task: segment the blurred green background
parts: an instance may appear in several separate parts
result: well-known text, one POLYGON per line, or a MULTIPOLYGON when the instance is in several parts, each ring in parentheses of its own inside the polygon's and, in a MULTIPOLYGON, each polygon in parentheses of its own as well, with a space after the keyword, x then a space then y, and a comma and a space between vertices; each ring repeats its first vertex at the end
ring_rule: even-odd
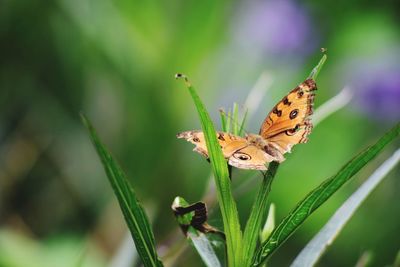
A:
MULTIPOLYGON (((210 165, 191 150, 192 146, 174 137, 180 131, 201 128, 190 98, 181 82, 175 81, 174 74, 180 72, 188 74, 218 126, 219 120, 218 107, 231 107, 233 102, 243 104, 249 92, 263 72, 272 85, 247 125, 247 131, 257 133, 263 119, 276 102, 305 78, 321 57, 320 47, 328 47, 328 60, 318 78, 317 107, 335 95, 345 86, 349 87, 353 95, 351 102, 343 109, 324 120, 314 130, 307 145, 298 145, 280 169, 272 189, 271 200, 277 205, 277 221, 284 217, 306 193, 335 172, 354 155, 373 142, 400 119, 400 4, 396 1, 301 1, 281 0, 259 1, 151 1, 100 0, 16 1, 0 1, 0 46, 1 50, 0 79, 0 266, 125 266, 116 263, 127 234, 127 228, 102 168, 79 117, 81 110, 90 117, 103 140, 119 161, 133 184, 152 221, 156 239, 162 256, 183 239, 170 209, 173 198, 179 195, 191 202, 199 201, 207 190, 210 165)), ((365 250, 373 254, 372 266, 391 265, 400 247, 399 168, 396 168, 365 202, 320 262, 319 266, 354 266, 365 250)), ((287 266, 340 205, 385 158, 399 145, 398 141, 389 147, 309 219, 272 258, 270 266, 287 266)), ((244 225, 260 175, 250 178, 249 172, 238 171, 234 173, 233 188, 249 179, 255 179, 254 186, 237 198, 241 220, 244 225)), ((169 257, 172 266, 202 266, 200 259, 191 249, 185 249, 176 262, 169 257)), ((218 210, 210 206, 210 223, 221 227, 218 210)))

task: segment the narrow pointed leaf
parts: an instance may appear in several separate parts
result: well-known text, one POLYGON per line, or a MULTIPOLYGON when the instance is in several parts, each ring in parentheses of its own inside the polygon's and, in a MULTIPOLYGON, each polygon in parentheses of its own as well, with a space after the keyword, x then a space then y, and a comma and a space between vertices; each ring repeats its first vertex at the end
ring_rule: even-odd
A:
POLYGON ((243 135, 245 132, 245 126, 247 122, 248 110, 247 108, 243 116, 242 122, 240 126, 239 133, 238 135, 240 136, 244 136, 243 135))
POLYGON ((221 265, 217 256, 212 246, 210 241, 208 239, 205 234, 196 232, 196 230, 191 227, 190 228, 188 232, 188 237, 196 250, 199 254, 206 266, 211 267, 220 267, 221 265))
POLYGON ((316 80, 319 73, 327 59, 327 55, 325 53, 320 60, 316 67, 314 67, 310 74, 308 78, 310 78, 314 80, 316 80))
POLYGON ((164 266, 158 258, 155 245, 154 236, 147 217, 142 207, 137 200, 135 192, 129 183, 124 173, 116 161, 112 157, 100 140, 95 130, 87 118, 83 115, 81 115, 82 121, 89 131, 92 142, 100 158, 110 183, 118 200, 121 209, 135 244, 138 253, 143 262, 144 266, 164 266))
POLYGON ((345 225, 350 219, 357 209, 368 196, 376 187, 397 164, 400 160, 400 148, 395 153, 378 168, 341 206, 313 239, 307 244, 296 258, 290 267, 314 266, 326 250, 332 243, 341 231, 345 225))
POLYGON ((226 160, 224 158, 221 149, 217 140, 215 128, 209 115, 205 107, 194 88, 184 75, 179 74, 175 77, 185 79, 186 85, 196 106, 205 138, 208 152, 212 167, 217 190, 217 194, 222 216, 227 245, 228 266, 241 266, 241 245, 242 237, 236 204, 232 195, 228 169, 226 160))
POLYGON ((253 259, 252 266, 259 266, 272 255, 273 252, 288 239, 291 234, 319 207, 326 201, 342 186, 355 175, 358 171, 379 154, 383 148, 397 137, 400 133, 400 123, 399 123, 383 136, 378 142, 356 156, 345 165, 342 168, 337 174, 326 180, 319 186, 309 193, 303 200, 299 202, 296 208, 285 218, 282 221, 273 232, 270 237, 257 251, 253 259))
POLYGON ((218 110, 220 111, 220 115, 221 125, 222 131, 227 132, 227 120, 225 111, 222 109, 218 110))
POLYGON ((239 135, 239 125, 238 114, 239 116, 238 111, 238 106, 236 102, 233 105, 233 120, 232 118, 233 123, 232 128, 233 126, 232 133, 235 135, 239 135))
POLYGON ((229 132, 227 133, 231 132, 232 124, 231 114, 231 110, 229 109, 228 108, 228 112, 226 116, 227 120, 226 121, 226 128, 225 132, 229 132))
POLYGON ((271 234, 275 227, 275 205, 272 203, 271 203, 269 208, 267 218, 264 226, 260 234, 260 241, 263 242, 267 240, 271 234))

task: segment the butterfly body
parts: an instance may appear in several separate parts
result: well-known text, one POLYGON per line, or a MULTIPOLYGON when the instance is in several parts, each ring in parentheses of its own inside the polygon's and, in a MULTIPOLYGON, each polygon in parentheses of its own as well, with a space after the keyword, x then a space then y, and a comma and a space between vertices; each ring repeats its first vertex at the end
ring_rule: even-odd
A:
MULTIPOLYGON (((284 154, 291 151, 292 146, 298 143, 303 143, 307 142, 307 138, 313 126, 309 117, 312 113, 314 97, 313 91, 317 89, 315 81, 311 79, 308 79, 294 89, 277 104, 268 115, 262 124, 258 135, 256 134, 248 134, 243 137, 224 132, 216 132, 217 138, 224 156, 230 165, 242 169, 267 170, 266 164, 273 161, 280 162, 285 161, 284 154)), ((208 158, 208 153, 203 132, 195 130, 179 133, 176 137, 185 139, 196 146, 193 150, 208 158)))

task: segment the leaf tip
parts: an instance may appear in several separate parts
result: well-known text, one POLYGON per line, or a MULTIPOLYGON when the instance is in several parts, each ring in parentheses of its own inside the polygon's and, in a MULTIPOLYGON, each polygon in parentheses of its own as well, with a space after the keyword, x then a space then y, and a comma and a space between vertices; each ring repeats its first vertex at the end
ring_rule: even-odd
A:
POLYGON ((327 56, 326 51, 327 53, 327 48, 321 48, 321 53, 322 51, 323 55, 319 62, 313 69, 310 74, 308 78, 312 78, 310 79, 316 80, 317 77, 325 62, 327 60, 327 56))
POLYGON ((175 74, 175 79, 184 79, 185 83, 187 87, 191 87, 191 84, 188 78, 185 74, 180 73, 176 73, 178 74, 175 74))

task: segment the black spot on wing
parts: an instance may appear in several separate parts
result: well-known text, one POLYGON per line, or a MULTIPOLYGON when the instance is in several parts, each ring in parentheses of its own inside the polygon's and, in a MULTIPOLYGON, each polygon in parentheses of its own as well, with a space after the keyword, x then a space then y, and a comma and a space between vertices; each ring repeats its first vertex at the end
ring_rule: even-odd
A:
POLYGON ((244 161, 250 160, 251 158, 251 156, 245 153, 241 152, 237 152, 232 155, 237 159, 244 161))
POLYGON ((278 109, 276 106, 273 110, 273 113, 277 115, 279 117, 281 117, 282 113, 282 110, 278 110, 278 109))
POLYGON ((290 112, 289 117, 291 120, 295 119, 299 113, 299 110, 297 109, 295 109, 290 112))
POLYGON ((286 96, 283 100, 283 104, 289 106, 290 106, 292 102, 289 101, 287 97, 286 96))
POLYGON ((300 125, 298 124, 293 128, 285 131, 285 133, 286 135, 291 136, 295 135, 298 130, 300 129, 300 125))

